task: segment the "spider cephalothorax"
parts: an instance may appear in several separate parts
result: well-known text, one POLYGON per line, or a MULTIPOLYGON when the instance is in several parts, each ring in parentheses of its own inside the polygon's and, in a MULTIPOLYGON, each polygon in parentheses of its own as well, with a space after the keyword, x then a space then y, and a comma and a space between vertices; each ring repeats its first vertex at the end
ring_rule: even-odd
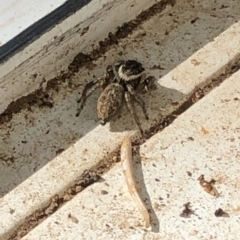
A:
POLYGON ((84 89, 81 97, 78 101, 80 106, 76 114, 78 117, 85 104, 87 99, 97 88, 101 87, 103 91, 100 96, 97 104, 98 118, 100 119, 100 123, 103 125, 116 117, 123 107, 124 103, 126 103, 128 109, 131 113, 133 115, 134 119, 138 126, 141 134, 143 135, 143 131, 139 120, 134 107, 133 101, 136 101, 141 107, 143 112, 146 119, 148 119, 148 117, 144 101, 141 98, 138 93, 148 90, 149 86, 151 86, 154 80, 152 77, 146 78, 145 70, 142 65, 142 64, 137 61, 133 60, 129 60, 125 61, 120 61, 112 66, 108 66, 106 70, 106 74, 102 77, 87 84, 84 89))

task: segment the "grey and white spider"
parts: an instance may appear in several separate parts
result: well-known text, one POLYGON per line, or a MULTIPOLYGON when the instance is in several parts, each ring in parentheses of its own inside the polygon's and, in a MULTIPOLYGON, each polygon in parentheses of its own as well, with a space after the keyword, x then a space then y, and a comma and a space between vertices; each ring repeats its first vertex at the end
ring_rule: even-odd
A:
POLYGON ((146 109, 145 104, 139 94, 145 92, 152 87, 155 80, 153 77, 146 78, 145 70, 141 63, 135 60, 129 60, 125 61, 120 61, 113 65, 108 66, 106 69, 106 74, 102 77, 87 83, 80 98, 77 102, 78 102, 79 106, 76 116, 79 116, 81 111, 85 104, 87 99, 96 89, 101 87, 103 91, 98 99, 97 107, 98 117, 100 119, 100 123, 104 125, 111 120, 113 120, 121 111, 125 102, 128 109, 133 116, 142 136, 143 136, 143 131, 133 103, 133 101, 137 102, 140 106, 146 119, 148 120, 148 115, 146 109))

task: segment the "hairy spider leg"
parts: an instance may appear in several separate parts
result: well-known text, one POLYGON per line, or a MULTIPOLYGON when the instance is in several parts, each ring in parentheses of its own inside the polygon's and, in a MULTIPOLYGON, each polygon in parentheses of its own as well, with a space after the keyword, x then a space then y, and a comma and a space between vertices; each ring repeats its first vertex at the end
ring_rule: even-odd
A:
POLYGON ((114 76, 113 66, 107 66, 106 70, 106 74, 102 77, 92 81, 86 84, 86 85, 81 96, 78 100, 77 103, 81 104, 77 111, 76 116, 77 117, 79 116, 82 110, 85 105, 87 98, 98 88, 102 87, 104 89, 109 83, 110 85, 111 80, 113 80, 114 76))
POLYGON ((92 81, 86 84, 86 85, 80 98, 77 102, 78 103, 82 102, 79 107, 76 114, 77 118, 79 116, 82 110, 85 105, 87 99, 96 89, 101 87, 104 89, 111 81, 114 77, 114 75, 113 66, 107 66, 106 70, 106 74, 102 77, 92 81))
POLYGON ((146 108, 145 103, 142 99, 132 87, 130 84, 125 85, 127 86, 128 91, 134 98, 140 106, 142 109, 144 115, 147 121, 149 119, 146 108))
POLYGON ((125 101, 128 109, 133 116, 135 121, 137 124, 140 132, 143 137, 143 131, 138 117, 136 113, 136 111, 133 104, 132 105, 131 99, 131 95, 127 92, 125 92, 125 101))
POLYGON ((86 84, 86 85, 83 91, 81 96, 77 102, 79 104, 80 104, 79 108, 77 110, 76 116, 77 118, 80 114, 82 110, 85 105, 87 99, 96 89, 101 87, 103 85, 102 80, 105 78, 100 78, 102 79, 97 79, 90 82, 86 84))

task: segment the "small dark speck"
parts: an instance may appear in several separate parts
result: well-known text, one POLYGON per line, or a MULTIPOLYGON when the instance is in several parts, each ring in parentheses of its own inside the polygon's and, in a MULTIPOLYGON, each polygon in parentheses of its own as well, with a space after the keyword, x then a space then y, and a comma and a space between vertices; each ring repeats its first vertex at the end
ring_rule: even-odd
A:
POLYGON ((57 155, 63 152, 65 149, 61 149, 63 148, 59 149, 56 151, 56 155, 57 155))
POLYGON ((24 144, 26 144, 28 142, 25 140, 20 141, 24 144))
POLYGON ((82 36, 86 33, 88 32, 89 28, 89 26, 88 26, 84 28, 83 29, 81 33, 81 37, 82 36))
POLYGON ((151 165, 154 167, 156 167, 156 165, 154 164, 151 165))
POLYGON ((48 134, 50 131, 48 129, 45 134, 48 134))
POLYGON ((235 96, 234 101, 238 101, 240 99, 236 97, 235 96))
POLYGON ((77 218, 70 213, 68 215, 69 220, 70 218, 72 222, 77 224, 79 221, 77 218))
POLYGON ((159 197, 159 200, 162 201, 164 199, 161 197, 159 197))
POLYGON ((54 223, 58 225, 60 223, 56 221, 54 223))
POLYGON ((222 216, 224 213, 224 211, 220 208, 215 211, 215 216, 218 217, 222 216))
POLYGON ((194 138, 192 137, 188 137, 187 140, 192 141, 194 141, 194 138))
POLYGON ((168 31, 165 31, 165 34, 166 36, 170 34, 169 33, 168 31))
POLYGON ((216 217, 229 217, 229 214, 225 212, 220 208, 216 210, 214 214, 216 217))
POLYGON ((198 17, 194 18, 192 21, 191 19, 191 24, 193 24, 200 18, 198 17))
POLYGON ((46 107, 53 108, 54 106, 54 104, 48 101, 48 102, 43 101, 43 103, 39 105, 42 106, 48 106, 46 107))
POLYGON ((10 209, 10 214, 12 214, 16 211, 14 209, 10 209))
POLYGON ((171 197, 170 196, 169 192, 167 195, 167 198, 171 197))
POLYGON ((157 178, 156 177, 155 181, 159 182, 161 181, 157 178))
POLYGON ((110 228, 110 225, 106 224, 104 225, 109 228, 110 228))
POLYGON ((109 192, 105 190, 101 190, 101 195, 107 195, 108 193, 109 192))
POLYGON ((190 178, 192 175, 193 174, 189 171, 187 171, 187 174, 190 178))
POLYGON ((190 215, 194 213, 193 209, 192 211, 190 207, 190 202, 189 202, 185 204, 184 203, 184 208, 180 215, 182 217, 186 218, 190 216, 190 215))
POLYGON ((221 5, 220 9, 228 8, 230 6, 222 5, 221 5))
POLYGON ((63 37, 59 38, 59 42, 62 42, 65 38, 65 36, 61 36, 63 37))
POLYGON ((171 105, 174 106, 178 106, 179 103, 177 102, 172 102, 171 105))
POLYGON ((159 46, 161 44, 159 43, 161 42, 157 41, 154 43, 159 46))

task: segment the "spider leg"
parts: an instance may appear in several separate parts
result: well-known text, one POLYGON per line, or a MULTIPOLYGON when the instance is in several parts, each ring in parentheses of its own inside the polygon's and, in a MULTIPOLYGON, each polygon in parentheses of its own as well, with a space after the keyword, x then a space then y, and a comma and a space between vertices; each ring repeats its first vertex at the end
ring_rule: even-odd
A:
POLYGON ((143 131, 138 117, 136 113, 136 111, 133 104, 132 105, 131 96, 128 92, 125 92, 125 101, 128 109, 133 116, 135 121, 138 126, 139 130, 141 134, 142 137, 143 135, 143 131))
POLYGON ((149 119, 146 108, 145 103, 142 99, 132 87, 130 84, 127 84, 127 87, 128 91, 134 98, 140 106, 141 107, 143 112, 146 119, 147 120, 149 119))
POLYGON ((98 88, 102 87, 103 90, 108 84, 109 84, 112 79, 113 81, 114 75, 113 66, 109 65, 111 66, 107 66, 106 70, 106 74, 102 77, 87 83, 83 91, 81 96, 77 101, 78 104, 80 104, 79 108, 77 110, 76 116, 77 118, 80 114, 82 110, 85 105, 87 98, 98 88))
POLYGON ((121 79, 119 76, 118 72, 116 71, 116 67, 118 67, 118 69, 121 63, 119 62, 120 63, 116 63, 116 64, 112 66, 113 73, 114 75, 114 79, 116 79, 118 83, 120 83, 121 79))
POLYGON ((142 78, 138 87, 136 90, 137 92, 141 93, 145 93, 152 90, 156 90, 157 89, 156 80, 157 80, 154 76, 150 76, 146 77, 144 75, 144 78, 142 78))
POLYGON ((87 84, 86 85, 83 91, 81 96, 77 101, 77 102, 79 105, 78 109, 77 110, 76 116, 77 118, 80 114, 82 110, 85 105, 87 99, 97 88, 101 87, 101 82, 99 80, 95 80, 93 81, 92 81, 87 84))

